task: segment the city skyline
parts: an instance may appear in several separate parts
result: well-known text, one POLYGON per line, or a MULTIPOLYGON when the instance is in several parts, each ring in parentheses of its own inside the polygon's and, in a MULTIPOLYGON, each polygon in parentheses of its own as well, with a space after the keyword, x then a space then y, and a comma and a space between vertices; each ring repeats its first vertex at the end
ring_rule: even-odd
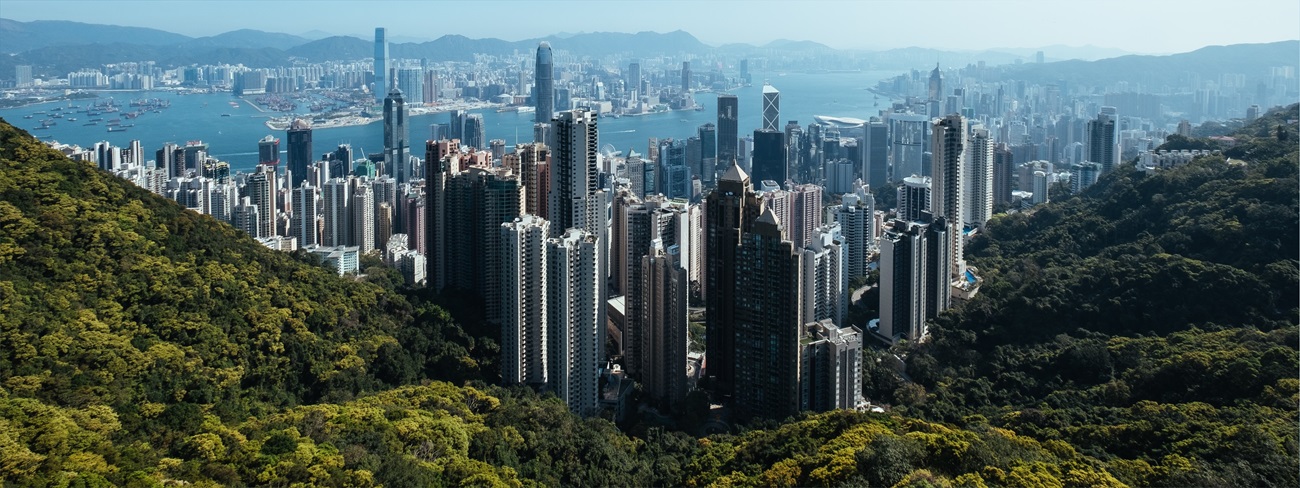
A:
MULTIPOLYGON (((1184 52, 1211 45, 1270 42, 1300 38, 1300 3, 1269 0, 1249 1, 1254 8, 1215 9, 1207 2, 1092 2, 1067 14, 1058 2, 989 1, 972 2, 936 1, 805 2, 797 9, 784 9, 781 16, 750 16, 740 9, 765 10, 753 2, 668 3, 668 7, 688 7, 691 14, 666 16, 635 15, 649 4, 638 2, 600 3, 602 13, 617 24, 586 23, 575 25, 567 13, 579 8, 590 12, 591 2, 552 2, 542 8, 530 3, 509 1, 464 3, 369 2, 362 4, 332 1, 313 2, 322 8, 303 9, 305 2, 220 2, 203 0, 184 2, 186 14, 205 19, 201 24, 189 25, 180 33, 199 38, 245 28, 303 36, 349 35, 365 39, 372 26, 387 26, 393 43, 458 34, 472 38, 498 38, 514 41, 592 32, 687 31, 706 44, 748 43, 760 46, 778 40, 813 41, 838 49, 873 50, 913 47, 969 51, 1037 48, 1053 46, 1090 47, 1152 54, 1184 52), (435 31, 423 23, 424 15, 387 15, 396 9, 410 12, 437 11, 439 15, 470 18, 477 14, 517 12, 521 15, 494 15, 492 25, 472 23, 442 23, 435 31), (904 18, 919 10, 927 12, 932 28, 915 28, 916 23, 872 21, 878 19, 904 18), (349 18, 352 32, 321 29, 339 18, 349 18), (227 15, 255 5, 261 15, 227 15), (1078 29, 1061 29, 1059 18, 1069 18, 1078 29), (716 16, 733 16, 742 22, 715 23, 716 16), (973 33, 957 36, 934 34, 957 29, 973 33), (1226 24, 1250 26, 1242 29, 1221 29, 1226 24), (809 25, 823 26, 817 29, 800 28, 809 25)), ((167 25, 175 10, 157 8, 156 1, 115 1, 107 2, 6 0, 4 18, 20 21, 55 20, 154 28, 167 25)))

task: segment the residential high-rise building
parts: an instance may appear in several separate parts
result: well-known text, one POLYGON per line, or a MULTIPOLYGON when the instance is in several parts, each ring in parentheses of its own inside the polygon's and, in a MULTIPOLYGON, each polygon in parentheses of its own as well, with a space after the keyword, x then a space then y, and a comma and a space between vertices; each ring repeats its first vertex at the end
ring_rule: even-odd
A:
POLYGON ((15 65, 15 79, 17 88, 27 88, 33 86, 34 82, 32 67, 31 65, 15 65))
MULTIPOLYGON (((554 108, 553 63, 551 46, 548 42, 544 41, 539 44, 537 49, 535 67, 535 76, 533 92, 533 96, 535 107, 535 122, 546 123, 552 120, 554 112, 554 108)), ((544 140, 536 142, 547 142, 544 140)))
POLYGON ((962 210, 961 224, 967 227, 982 229, 993 213, 994 187, 994 143, 988 130, 981 125, 977 125, 972 129, 967 145, 967 164, 964 170, 965 181, 963 190, 965 201, 962 210))
POLYGON ((800 294, 802 307, 800 321, 805 323, 829 319, 842 324, 847 317, 848 299, 847 263, 845 250, 838 223, 819 228, 807 246, 800 250, 800 294))
POLYGON ((1113 107, 1102 107, 1102 110, 1095 119, 1088 122, 1087 129, 1088 150, 1085 156, 1088 161, 1100 163, 1103 174, 1112 171, 1118 163, 1118 122, 1117 113, 1113 107))
POLYGON ((861 391, 862 379, 862 332, 856 327, 840 327, 828 318, 804 325, 807 338, 802 345, 801 364, 801 410, 826 411, 837 409, 853 409, 863 403, 861 391))
POLYGON ((376 249, 387 249, 390 237, 393 235, 394 216, 393 207, 387 202, 378 202, 374 207, 373 227, 374 245, 376 249))
POLYGON ((261 220, 258 206, 252 202, 251 198, 247 197, 242 197, 239 205, 234 207, 231 216, 231 225, 236 228, 243 231, 253 238, 261 238, 261 220))
POLYGON ((351 181, 353 185, 350 210, 352 219, 351 228, 352 234, 350 245, 358 247, 361 254, 366 254, 376 249, 375 228, 375 202, 372 188, 361 180, 355 179, 351 181))
POLYGON ((994 150, 993 165, 994 164, 992 189, 994 204, 1008 205, 1012 202, 1013 176, 1015 172, 1014 158, 1010 149, 1005 143, 999 143, 994 150))
MULTIPOLYGON (((287 157, 288 163, 287 167, 290 177, 290 189, 300 187, 307 178, 310 172, 310 167, 314 159, 312 149, 312 130, 307 121, 300 119, 295 119, 291 124, 287 132, 287 157)), ((343 176, 340 174, 332 176, 343 176)))
POLYGON ((795 244, 796 248, 801 248, 808 245, 813 239, 817 229, 823 225, 823 210, 822 203, 823 187, 815 184, 791 185, 788 190, 791 196, 791 218, 788 222, 787 232, 791 241, 795 244))
POLYGON ((735 375, 736 349, 737 257, 742 235, 751 231, 753 223, 763 209, 762 200, 753 192, 750 177, 738 165, 732 164, 719 180, 718 186, 705 199, 705 233, 706 271, 703 278, 706 301, 707 354, 708 362, 705 374, 713 379, 715 392, 724 397, 731 397, 737 385, 735 375))
POLYGON ((640 62, 631 62, 629 64, 625 82, 629 93, 633 93, 638 99, 641 94, 642 72, 640 62))
POLYGON ((775 88, 768 84, 764 84, 762 91, 763 121, 762 130, 767 131, 779 131, 779 108, 780 92, 775 88))
POLYGON ((604 323, 603 277, 601 272, 599 242, 597 236, 578 228, 571 228, 560 237, 547 240, 547 275, 546 292, 548 383, 557 396, 567 404, 572 412, 585 416, 594 415, 598 396, 598 385, 604 323))
MULTIPOLYGON (((427 258, 431 268, 427 278, 432 283, 467 291, 483 298, 487 321, 498 324, 501 319, 499 288, 501 272, 501 225, 513 221, 522 214, 524 191, 518 178, 506 168, 471 166, 457 173, 444 163, 432 177, 425 196, 435 203, 427 230, 432 233, 427 258)), ((456 157, 443 157, 444 162, 456 157)))
POLYGON ((872 188, 884 188, 889 183, 889 167, 888 154, 889 146, 888 125, 874 118, 864 126, 865 140, 862 149, 864 154, 862 159, 864 166, 860 175, 872 188))
POLYGON ((300 247, 320 244, 317 222, 320 217, 320 213, 317 206, 318 192, 317 187, 310 185, 304 185, 292 190, 292 218, 290 228, 290 235, 296 238, 300 247))
POLYGON ((400 89, 406 103, 418 106, 425 103, 424 94, 425 94, 424 83, 425 78, 423 70, 419 68, 401 68, 396 70, 397 78, 395 88, 400 89))
POLYGON ((687 390, 685 370, 687 357, 688 297, 689 283, 686 270, 680 265, 681 255, 678 246, 674 245, 665 248, 662 240, 656 239, 651 244, 648 252, 640 261, 642 284, 638 287, 642 296, 641 321, 646 339, 643 346, 639 375, 646 394, 659 400, 671 408, 676 408, 684 402, 687 390))
POLYGON ((927 225, 916 222, 894 221, 880 238, 880 315, 878 332, 890 342, 903 338, 915 341, 924 337, 927 305, 926 301, 929 275, 926 268, 927 225))
POLYGON ((845 266, 845 281, 851 282, 867 275, 871 254, 875 251, 876 243, 875 237, 874 198, 865 185, 861 185, 856 192, 841 196, 841 204, 833 208, 831 215, 840 228, 845 266))
POLYGON ((789 177, 789 169, 787 165, 787 150, 784 132, 764 129, 755 131, 753 135, 754 143, 752 158, 753 177, 758 181, 771 180, 783 184, 789 177))
POLYGON ((549 171, 550 149, 543 143, 529 143, 516 146, 516 154, 519 158, 520 167, 517 171, 520 176, 521 182, 525 189, 524 213, 538 216, 544 219, 548 218, 548 199, 550 179, 549 171))
POLYGON ((546 241, 549 233, 547 220, 531 215, 525 215, 501 225, 501 256, 502 266, 500 295, 502 314, 502 379, 505 384, 544 385, 547 381, 547 337, 547 299, 548 270, 546 241))
POLYGON ((259 153, 259 164, 274 166, 278 165, 280 161, 279 152, 279 148, 280 140, 268 134, 258 142, 259 153))
POLYGON ((799 404, 799 355, 800 351, 799 258, 792 243, 782 238, 781 225, 769 209, 764 209, 761 215, 751 223, 751 232, 742 233, 735 257, 734 354, 734 379, 733 404, 739 418, 783 418, 798 411, 799 404))
POLYGON ((915 221, 926 221, 931 213, 931 177, 912 176, 903 179, 903 184, 897 188, 897 214, 899 219, 910 222, 915 221))
POLYGON ((549 214, 552 234, 557 235, 570 228, 580 228, 598 236, 602 235, 604 195, 599 186, 597 161, 598 133, 596 112, 580 109, 558 113, 552 123, 555 143, 551 153, 549 214))
POLYGON ((941 216, 950 227, 946 233, 949 240, 947 253, 953 261, 951 271, 955 278, 964 273, 963 246, 963 239, 961 235, 961 220, 964 214, 965 196, 965 171, 967 167, 966 134, 966 120, 961 115, 953 114, 942 118, 934 123, 932 149, 931 204, 930 209, 936 223, 941 216))
POLYGON ((323 193, 323 232, 320 239, 323 246, 329 247, 350 245, 352 238, 351 185, 348 178, 333 178, 326 182, 323 193))
MULTIPOLYGON (((392 88, 384 100, 384 161, 386 173, 395 177, 398 183, 407 183, 412 179, 409 157, 409 134, 407 124, 408 115, 402 92, 399 88, 392 88)), ((367 251, 362 250, 363 255, 367 251)))
POLYGON ((1070 185, 1072 193, 1079 193, 1096 182, 1101 172, 1101 164, 1094 162, 1082 162, 1071 165, 1070 172, 1070 185))
POLYGON ((716 173, 725 172, 738 158, 738 99, 735 95, 727 94, 720 94, 717 98, 717 166, 712 170, 716 173))
POLYGON ((386 29, 381 27, 375 28, 374 55, 373 65, 374 69, 375 83, 373 91, 376 97, 376 102, 382 103, 391 85, 391 81, 388 77, 389 46, 386 37, 386 29))
POLYGON ((245 196, 251 198, 252 203, 258 207, 259 221, 259 229, 255 237, 269 237, 277 235, 275 227, 277 208, 276 200, 278 196, 277 180, 274 167, 258 166, 255 172, 246 178, 245 189, 245 196))

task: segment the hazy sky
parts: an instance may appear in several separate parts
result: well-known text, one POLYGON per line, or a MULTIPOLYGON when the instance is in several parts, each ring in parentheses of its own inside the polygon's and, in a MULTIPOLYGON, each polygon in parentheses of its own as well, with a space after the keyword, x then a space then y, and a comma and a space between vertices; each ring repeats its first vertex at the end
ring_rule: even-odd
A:
POLYGON ((738 1, 476 1, 194 0, 115 1, 107 0, 0 0, 0 17, 17 20, 63 20, 156 28, 197 37, 243 28, 299 34, 314 30, 343 35, 370 35, 376 26, 388 27, 390 37, 434 38, 446 34, 519 40, 563 32, 616 31, 621 32, 686 30, 708 44, 739 42, 761 44, 777 39, 812 40, 837 48, 881 49, 912 46, 973 50, 998 47, 1036 47, 1060 44, 1076 46, 1089 45, 1149 53, 1183 52, 1211 45, 1300 39, 1300 2, 1293 0, 1077 0, 1072 2, 1040 0, 783 1, 742 0, 738 1))

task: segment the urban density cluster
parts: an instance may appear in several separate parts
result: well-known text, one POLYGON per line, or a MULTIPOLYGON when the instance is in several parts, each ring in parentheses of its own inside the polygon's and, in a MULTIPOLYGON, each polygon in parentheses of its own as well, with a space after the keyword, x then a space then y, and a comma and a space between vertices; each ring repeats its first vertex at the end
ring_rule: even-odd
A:
MULTIPOLYGON (((982 66, 908 73, 881 83, 874 91, 894 98, 867 118, 820 116, 806 126, 781 118, 781 92, 764 84, 760 106, 744 107, 725 89, 750 82, 746 60, 739 60, 740 77, 719 76, 703 88, 717 88, 717 118, 685 140, 649 139, 645 154, 602 153, 598 123, 603 116, 692 107, 700 86, 688 60, 672 67, 682 82, 668 89, 649 83, 637 61, 623 66, 612 84, 578 73, 558 73, 551 45, 540 43, 531 64, 464 87, 456 96, 495 99, 536 112, 532 141, 511 147, 488 136, 480 115, 454 110, 413 150, 408 104, 429 102, 439 96, 437 75, 389 57, 384 29, 377 29, 373 62, 344 71, 319 70, 297 74, 295 85, 367 86, 383 107, 383 153, 359 156, 347 143, 319 157, 313 154, 311 121, 295 120, 285 132, 286 158, 281 162, 280 138, 270 135, 258 142, 261 163, 254 172, 234 174, 199 141, 165 145, 148 156, 138 141, 122 149, 103 142, 87 150, 61 149, 202 213, 227 221, 274 249, 309 251, 342 274, 359 272, 360 255, 377 254, 400 271, 409 285, 463 292, 482 300, 486 319, 501 328, 503 382, 530 385, 555 393, 580 415, 595 415, 603 408, 621 409, 633 383, 663 411, 678 411, 692 389, 704 389, 731 419, 780 418, 804 410, 872 408, 861 393, 862 347, 924 339, 927 320, 979 292, 979 270, 966 266, 962 247, 996 212, 1029 210, 1055 191, 1081 191, 1126 160, 1156 171, 1191 159, 1184 153, 1151 153, 1170 133, 1191 133, 1189 123, 1170 124, 1158 97, 1129 89, 1075 91, 1061 83, 1043 85, 982 79, 982 66), (856 322, 849 317, 850 304, 868 286, 879 286, 878 314, 856 322), (752 109, 762 114, 762 126, 741 128, 739 112, 752 109), (692 335, 692 322, 703 322, 704 338, 692 335), (877 208, 883 190, 894 204, 877 208)), ((1224 114, 1242 98, 1216 91, 1190 95, 1205 118, 1224 114)), ((264 71, 217 74, 242 93, 275 88, 264 71)), ((185 81, 209 75, 184 70, 185 81)))

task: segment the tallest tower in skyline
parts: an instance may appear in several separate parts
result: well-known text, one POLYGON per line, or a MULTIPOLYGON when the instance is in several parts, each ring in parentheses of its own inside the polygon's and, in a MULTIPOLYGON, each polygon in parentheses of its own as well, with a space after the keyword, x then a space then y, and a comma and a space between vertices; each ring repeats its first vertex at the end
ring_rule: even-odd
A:
POLYGON ((386 29, 378 26, 375 30, 374 55, 374 73, 375 79, 374 92, 377 102, 383 102, 388 92, 390 81, 388 78, 388 62, 389 54, 388 43, 386 37, 386 29))
POLYGON ((533 95, 535 106, 535 122, 544 123, 550 122, 554 112, 553 65, 551 45, 543 40, 539 45, 537 50, 535 68, 535 79, 533 95))

